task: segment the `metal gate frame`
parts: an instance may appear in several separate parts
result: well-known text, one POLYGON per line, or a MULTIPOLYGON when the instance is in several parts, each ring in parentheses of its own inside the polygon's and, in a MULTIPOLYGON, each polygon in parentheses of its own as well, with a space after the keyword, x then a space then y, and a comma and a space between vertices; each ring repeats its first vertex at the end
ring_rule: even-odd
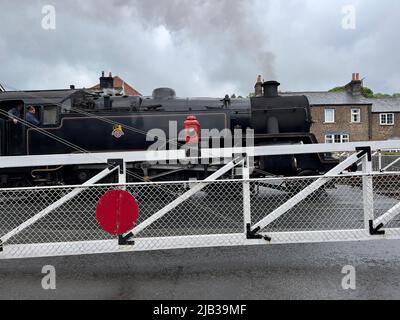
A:
MULTIPOLYGON (((400 214, 400 202, 378 218, 374 218, 373 190, 372 179, 375 174, 372 170, 372 152, 377 150, 400 148, 400 143, 395 141, 375 143, 352 143, 337 145, 304 145, 217 149, 202 149, 199 159, 214 159, 231 153, 233 159, 205 180, 199 182, 192 188, 144 221, 129 232, 115 240, 107 240, 59 243, 22 244, 32 252, 25 257, 32 257, 138 251, 225 246, 258 245, 292 243, 394 239, 400 239, 400 228, 384 229, 387 224, 400 214), (237 166, 241 166, 243 178, 241 182, 243 186, 243 233, 167 237, 159 238, 134 238, 142 231, 205 187, 237 166), (283 215, 290 209, 324 186, 329 180, 342 175, 347 168, 362 160, 363 173, 358 175, 362 177, 364 210, 364 229, 350 230, 283 232, 266 233, 262 230, 283 215), (356 152, 354 154, 311 184, 259 221, 253 223, 251 212, 251 198, 250 183, 251 157, 267 155, 280 155, 335 152, 339 151, 356 152), (53 246, 64 247, 56 253, 49 254, 53 246), (99 250, 100 244, 108 244, 99 250)), ((184 150, 174 151, 160 151, 90 154, 9 157, 0 157, 0 168, 21 167, 30 167, 33 162, 37 166, 107 163, 107 168, 81 186, 78 186, 72 191, 13 230, 0 237, 0 259, 13 258, 8 255, 8 247, 19 245, 7 245, 8 240, 31 225, 37 222, 66 202, 81 193, 84 188, 92 186, 109 174, 118 170, 119 183, 114 187, 122 187, 126 184, 125 167, 127 162, 135 162, 161 160, 189 160, 184 150)))

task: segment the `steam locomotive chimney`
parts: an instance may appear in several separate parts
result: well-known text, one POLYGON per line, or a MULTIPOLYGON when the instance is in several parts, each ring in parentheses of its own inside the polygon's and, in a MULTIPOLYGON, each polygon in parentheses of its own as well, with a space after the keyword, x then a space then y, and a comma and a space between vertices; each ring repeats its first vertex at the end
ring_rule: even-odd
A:
POLYGON ((260 74, 257 78, 257 81, 255 85, 255 95, 256 97, 260 97, 263 95, 263 91, 262 84, 263 86, 262 79, 261 75, 260 74))
POLYGON ((279 96, 278 92, 278 88, 280 85, 280 83, 276 81, 267 81, 262 84, 262 86, 264 90, 264 97, 277 97, 279 96))
POLYGON ((105 77, 105 74, 103 70, 102 75, 100 78, 100 88, 103 89, 112 89, 114 86, 114 81, 112 75, 112 73, 110 72, 108 77, 105 77))

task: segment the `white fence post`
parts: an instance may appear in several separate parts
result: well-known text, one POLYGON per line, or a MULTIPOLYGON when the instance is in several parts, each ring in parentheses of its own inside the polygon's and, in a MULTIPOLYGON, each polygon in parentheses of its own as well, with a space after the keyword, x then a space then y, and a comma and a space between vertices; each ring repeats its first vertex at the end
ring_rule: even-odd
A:
POLYGON ((374 219, 374 211, 373 178, 371 175, 373 171, 372 166, 372 160, 371 155, 372 154, 368 153, 363 156, 362 163, 362 169, 364 174, 367 174, 362 177, 363 193, 363 200, 364 220, 365 228, 370 231, 370 224, 374 219))
POLYGON ((243 171, 243 202, 244 224, 244 230, 246 234, 248 230, 251 225, 251 203, 250 182, 249 183, 250 176, 249 158, 248 155, 243 163, 242 173, 243 171))

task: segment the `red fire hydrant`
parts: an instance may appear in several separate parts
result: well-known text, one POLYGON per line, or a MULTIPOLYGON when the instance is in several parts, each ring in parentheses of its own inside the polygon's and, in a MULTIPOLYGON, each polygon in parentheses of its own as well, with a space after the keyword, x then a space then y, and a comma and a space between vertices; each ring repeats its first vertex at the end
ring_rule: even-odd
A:
POLYGON ((201 127, 199 122, 195 116, 188 116, 184 124, 186 139, 185 137, 186 143, 186 144, 190 145, 194 145, 199 144, 200 138, 200 133, 201 127))

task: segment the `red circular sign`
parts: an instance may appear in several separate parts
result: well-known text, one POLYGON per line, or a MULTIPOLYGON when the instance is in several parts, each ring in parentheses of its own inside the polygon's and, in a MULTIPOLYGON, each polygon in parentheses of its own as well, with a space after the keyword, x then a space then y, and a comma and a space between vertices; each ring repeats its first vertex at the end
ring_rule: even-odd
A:
POLYGON ((103 230, 112 235, 121 235, 133 229, 137 222, 139 215, 139 207, 134 197, 129 192, 121 190, 113 190, 106 193, 100 200, 96 209, 96 217, 98 222, 103 230))

